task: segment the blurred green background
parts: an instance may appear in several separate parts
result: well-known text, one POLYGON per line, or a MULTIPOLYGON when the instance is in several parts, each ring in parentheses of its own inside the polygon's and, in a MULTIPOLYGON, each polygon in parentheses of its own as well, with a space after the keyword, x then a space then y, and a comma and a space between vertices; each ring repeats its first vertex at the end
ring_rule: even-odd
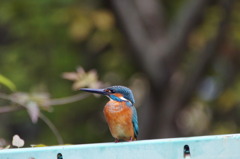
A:
MULTIPOLYGON (((240 13, 240 1, 197 0, 194 2, 186 0, 143 0, 138 2, 130 0, 116 1, 78 0, 44 0, 40 1, 24 0, 1 0, 0 5, 0 74, 15 85, 16 89, 11 90, 7 84, 2 79, 0 87, 1 93, 10 97, 17 92, 24 92, 28 94, 40 94, 49 95, 51 99, 67 97, 82 93, 72 88, 73 82, 62 78, 64 72, 75 72, 81 65, 87 73, 94 68, 97 72, 96 78, 106 85, 124 85, 132 88, 137 102, 140 130, 140 139, 232 133, 240 132, 240 78, 239 73, 240 63, 240 13)), ((53 107, 47 111, 41 108, 41 112, 51 120, 61 135, 65 144, 75 144, 113 141, 102 113, 103 107, 108 98, 91 96, 78 101, 53 107)), ((25 140, 27 147, 31 144, 39 144, 54 145, 58 144, 56 138, 48 126, 40 118, 37 123, 33 123, 26 110, 21 110, 9 112, 0 112, 0 137, 10 142, 15 133, 25 140)), ((12 107, 15 103, 5 99, 0 99, 0 108, 7 106, 12 107)))

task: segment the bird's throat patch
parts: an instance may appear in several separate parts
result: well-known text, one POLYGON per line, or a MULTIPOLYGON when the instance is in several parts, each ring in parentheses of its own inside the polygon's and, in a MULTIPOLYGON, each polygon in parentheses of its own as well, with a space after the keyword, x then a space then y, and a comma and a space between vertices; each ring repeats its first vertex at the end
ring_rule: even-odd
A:
POLYGON ((109 112, 118 112, 122 111, 124 106, 122 102, 113 101, 109 101, 106 106, 109 112))
POLYGON ((127 99, 125 98, 124 97, 122 94, 118 93, 114 93, 114 94, 109 95, 110 100, 112 100, 120 102, 125 101, 125 102, 130 100, 127 99))

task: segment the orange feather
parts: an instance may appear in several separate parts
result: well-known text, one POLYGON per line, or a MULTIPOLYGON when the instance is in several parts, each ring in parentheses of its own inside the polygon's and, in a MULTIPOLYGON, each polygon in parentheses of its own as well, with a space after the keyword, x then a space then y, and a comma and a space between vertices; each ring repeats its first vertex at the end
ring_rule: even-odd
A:
POLYGON ((129 140, 134 139, 132 140, 136 140, 134 137, 134 130, 132 120, 132 113, 131 108, 127 106, 125 102, 120 102, 111 100, 105 105, 104 110, 104 114, 109 127, 110 131, 112 135, 115 139, 129 140))

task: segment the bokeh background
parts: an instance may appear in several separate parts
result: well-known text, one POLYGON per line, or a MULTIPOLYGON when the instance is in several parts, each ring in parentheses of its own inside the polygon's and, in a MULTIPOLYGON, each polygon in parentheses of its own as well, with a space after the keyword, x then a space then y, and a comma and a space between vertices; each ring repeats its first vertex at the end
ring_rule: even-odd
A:
POLYGON ((130 87, 135 95, 139 121, 140 132, 139 139, 148 139, 234 133, 240 132, 240 78, 239 74, 240 64, 240 1, 234 0, 95 0, 43 0, 39 1, 25 0, 0 0, 0 7, 0 137, 3 145, 11 144, 12 136, 17 134, 24 139, 27 147, 33 144, 44 144, 48 145, 93 143, 113 141, 103 116, 102 110, 107 98, 86 94, 77 90, 81 87, 102 87, 112 85, 124 85, 130 87))

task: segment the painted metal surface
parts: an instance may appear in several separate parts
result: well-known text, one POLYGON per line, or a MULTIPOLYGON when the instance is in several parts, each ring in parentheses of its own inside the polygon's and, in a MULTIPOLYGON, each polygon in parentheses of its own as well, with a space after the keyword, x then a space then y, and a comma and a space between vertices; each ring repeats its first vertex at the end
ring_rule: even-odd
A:
POLYGON ((146 140, 130 142, 114 143, 87 144, 79 145, 58 146, 35 148, 20 148, 12 149, 0 150, 0 159, 185 159, 189 158, 196 159, 240 159, 240 134, 232 134, 230 135, 204 136, 199 137, 177 138, 168 139, 146 140))

